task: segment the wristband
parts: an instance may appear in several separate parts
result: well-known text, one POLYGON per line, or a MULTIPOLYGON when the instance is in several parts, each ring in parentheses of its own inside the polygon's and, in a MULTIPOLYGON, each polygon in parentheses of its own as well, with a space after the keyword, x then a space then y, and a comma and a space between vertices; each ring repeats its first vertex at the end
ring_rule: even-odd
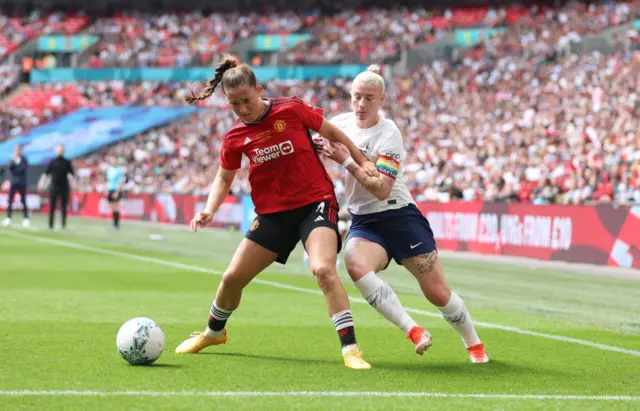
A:
POLYGON ((352 163, 354 163, 354 159, 352 157, 348 157, 343 163, 343 165, 345 168, 352 163))

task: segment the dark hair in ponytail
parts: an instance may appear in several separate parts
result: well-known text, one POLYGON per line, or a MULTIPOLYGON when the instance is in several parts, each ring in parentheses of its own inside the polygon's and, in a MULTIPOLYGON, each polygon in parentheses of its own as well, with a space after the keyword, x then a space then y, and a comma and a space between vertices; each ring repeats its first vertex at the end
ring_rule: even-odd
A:
POLYGON ((205 87, 197 97, 191 90, 191 95, 185 98, 186 102, 191 103, 204 100, 211 96, 214 92, 218 84, 222 83, 223 92, 227 88, 233 88, 245 84, 253 87, 257 87, 257 81, 254 73, 248 65, 244 64, 238 65, 234 57, 230 55, 224 55, 222 61, 215 70, 215 76, 207 81, 205 87))

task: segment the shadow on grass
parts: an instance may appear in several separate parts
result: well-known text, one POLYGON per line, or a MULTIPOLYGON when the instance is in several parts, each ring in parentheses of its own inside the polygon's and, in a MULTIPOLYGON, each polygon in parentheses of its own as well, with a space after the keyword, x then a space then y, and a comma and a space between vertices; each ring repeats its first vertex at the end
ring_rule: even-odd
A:
POLYGON ((202 352, 197 355, 208 355, 224 357, 229 357, 244 358, 260 360, 284 362, 307 364, 324 364, 329 365, 340 364, 340 358, 336 358, 336 360, 312 359, 306 358, 294 358, 251 354, 236 352, 202 352))
MULTIPOLYGON (((432 374, 443 375, 473 375, 487 377, 498 377, 503 378, 507 375, 513 377, 527 375, 562 375, 566 374, 557 370, 545 370, 518 364, 504 362, 493 358, 488 364, 473 364, 469 362, 450 363, 422 361, 412 362, 399 362, 371 361, 372 369, 390 372, 414 373, 417 375, 432 374)), ((343 365, 340 358, 332 360, 273 356, 235 352, 206 352, 198 355, 208 355, 220 357, 241 358, 287 363, 312 365, 316 364, 327 365, 343 365)))
POLYGON ((480 374, 485 376, 496 375, 504 376, 506 374, 512 375, 523 374, 536 374, 541 372, 539 369, 501 361, 492 358, 488 364, 473 364, 469 362, 462 362, 452 363, 422 361, 402 363, 403 362, 392 362, 378 361, 373 364, 375 368, 393 371, 411 372, 422 373, 427 372, 431 374, 435 373, 444 375, 461 374, 480 374))
POLYGON ((130 366, 132 367, 146 369, 178 369, 187 367, 187 366, 183 364, 161 363, 155 363, 151 364, 144 365, 130 366))

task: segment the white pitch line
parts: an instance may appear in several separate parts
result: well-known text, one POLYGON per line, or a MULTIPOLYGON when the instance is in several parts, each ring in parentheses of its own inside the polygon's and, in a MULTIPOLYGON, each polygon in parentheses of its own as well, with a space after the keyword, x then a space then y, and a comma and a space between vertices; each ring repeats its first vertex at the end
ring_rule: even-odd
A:
POLYGON ((571 400, 594 401, 640 401, 640 396, 613 396, 609 395, 593 396, 569 395, 527 394, 493 394, 485 393, 475 394, 453 393, 423 392, 409 392, 395 391, 391 392, 377 391, 241 391, 178 391, 174 392, 154 391, 87 391, 65 390, 44 390, 40 391, 22 390, 11 391, 5 390, 0 392, 0 396, 13 396, 17 397, 28 396, 66 396, 99 397, 124 396, 147 397, 197 396, 210 397, 406 397, 457 398, 490 399, 525 400, 571 400))
MULTIPOLYGON (((16 237, 49 244, 120 257, 140 261, 173 267, 180 269, 195 271, 208 274, 219 275, 224 273, 220 271, 156 258, 121 252, 84 245, 72 242, 35 236, 11 231, 2 230, 0 233, 16 237)), ((499 324, 488 323, 474 320, 474 324, 483 327, 501 330, 523 335, 527 335, 586 346, 588 347, 640 357, 640 351, 633 350, 564 336, 537 332, 499 324)), ((321 291, 279 283, 277 282, 259 279, 255 279, 251 282, 278 288, 318 295, 322 295, 321 291)), ((440 318, 440 314, 407 307, 406 311, 421 315, 440 318)), ((350 301, 369 305, 366 300, 359 298, 349 297, 350 301)))

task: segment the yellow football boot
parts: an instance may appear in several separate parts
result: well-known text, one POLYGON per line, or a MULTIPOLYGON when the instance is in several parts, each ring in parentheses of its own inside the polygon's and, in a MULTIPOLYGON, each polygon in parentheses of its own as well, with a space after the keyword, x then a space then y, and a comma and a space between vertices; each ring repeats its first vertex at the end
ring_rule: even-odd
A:
POLYGON ((343 355, 345 366, 352 369, 370 369, 371 365, 365 361, 362 357, 362 353, 357 349, 353 349, 348 351, 343 355))
POLYGON ((209 346, 216 345, 225 344, 228 338, 227 330, 224 330, 220 336, 216 338, 211 338, 206 332, 197 332, 192 334, 192 337, 184 341, 176 348, 175 352, 179 354, 192 353, 197 353, 203 349, 209 346))

